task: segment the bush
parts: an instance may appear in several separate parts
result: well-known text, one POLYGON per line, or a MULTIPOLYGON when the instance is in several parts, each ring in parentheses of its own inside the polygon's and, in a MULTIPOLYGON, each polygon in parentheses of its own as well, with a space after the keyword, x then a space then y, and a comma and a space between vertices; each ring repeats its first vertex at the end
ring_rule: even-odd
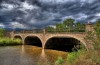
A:
POLYGON ((20 39, 14 39, 14 40, 10 38, 0 38, 0 46, 13 45, 18 45, 22 44, 20 39))
POLYGON ((55 65, 62 65, 64 63, 64 59, 63 61, 62 57, 58 57, 57 62, 56 60, 55 65))
POLYGON ((79 58, 79 57, 83 52, 84 51, 80 50, 77 52, 72 52, 68 54, 67 61, 69 63, 73 63, 73 61, 74 61, 79 58))
POLYGON ((0 29, 0 37, 4 37, 5 29, 1 28, 0 29))

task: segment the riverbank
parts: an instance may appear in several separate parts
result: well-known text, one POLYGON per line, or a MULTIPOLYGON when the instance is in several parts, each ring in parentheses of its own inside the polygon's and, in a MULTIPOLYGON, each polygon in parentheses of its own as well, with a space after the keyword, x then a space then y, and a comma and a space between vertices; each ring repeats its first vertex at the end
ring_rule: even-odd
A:
POLYGON ((14 45, 21 45, 22 44, 20 39, 14 39, 14 40, 10 38, 4 37, 2 38, 0 38, 0 46, 6 46, 11 45, 9 46, 14 45))

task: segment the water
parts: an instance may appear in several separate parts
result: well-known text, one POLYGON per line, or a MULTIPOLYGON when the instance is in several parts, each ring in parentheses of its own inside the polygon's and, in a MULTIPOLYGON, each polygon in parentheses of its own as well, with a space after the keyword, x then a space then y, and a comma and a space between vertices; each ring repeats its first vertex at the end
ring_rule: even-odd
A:
POLYGON ((46 64, 55 65, 53 64, 57 59, 59 57, 63 57, 61 58, 66 59, 67 55, 67 52, 52 50, 47 49, 43 50, 42 48, 28 45, 24 45, 20 46, 12 46, 0 47, 0 65, 39 65, 37 64, 48 65, 46 64))

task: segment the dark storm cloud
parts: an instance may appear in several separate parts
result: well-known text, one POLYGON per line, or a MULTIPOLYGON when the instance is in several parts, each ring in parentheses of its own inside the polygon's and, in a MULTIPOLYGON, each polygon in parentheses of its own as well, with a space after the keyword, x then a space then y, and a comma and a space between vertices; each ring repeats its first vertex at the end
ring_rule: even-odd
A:
POLYGON ((82 22, 86 22, 91 21, 93 22, 99 19, 100 19, 100 1, 98 0, 0 0, 0 24, 3 24, 1 25, 6 27, 10 26, 8 27, 21 28, 25 28, 40 27, 44 27, 48 25, 52 25, 55 24, 59 22, 61 22, 65 19, 70 17, 71 18, 75 19, 77 21, 82 22))

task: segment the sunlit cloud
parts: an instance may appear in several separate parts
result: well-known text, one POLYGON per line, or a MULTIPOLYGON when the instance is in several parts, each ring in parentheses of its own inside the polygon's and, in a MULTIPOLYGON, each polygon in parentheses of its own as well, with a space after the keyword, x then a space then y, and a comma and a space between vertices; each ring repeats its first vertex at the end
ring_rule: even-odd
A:
POLYGON ((98 13, 94 16, 100 16, 100 13, 98 13))
POLYGON ((12 10, 17 6, 12 5, 14 4, 2 3, 1 5, 3 8, 3 10, 9 10, 7 11, 12 10))
POLYGON ((12 28, 22 28, 22 29, 26 28, 23 24, 16 22, 11 22, 10 24, 12 28))
POLYGON ((0 28, 5 28, 5 25, 1 23, 0 24, 0 28))
POLYGON ((23 8, 26 9, 32 10, 33 8, 33 6, 26 2, 23 2, 22 5, 23 8))

